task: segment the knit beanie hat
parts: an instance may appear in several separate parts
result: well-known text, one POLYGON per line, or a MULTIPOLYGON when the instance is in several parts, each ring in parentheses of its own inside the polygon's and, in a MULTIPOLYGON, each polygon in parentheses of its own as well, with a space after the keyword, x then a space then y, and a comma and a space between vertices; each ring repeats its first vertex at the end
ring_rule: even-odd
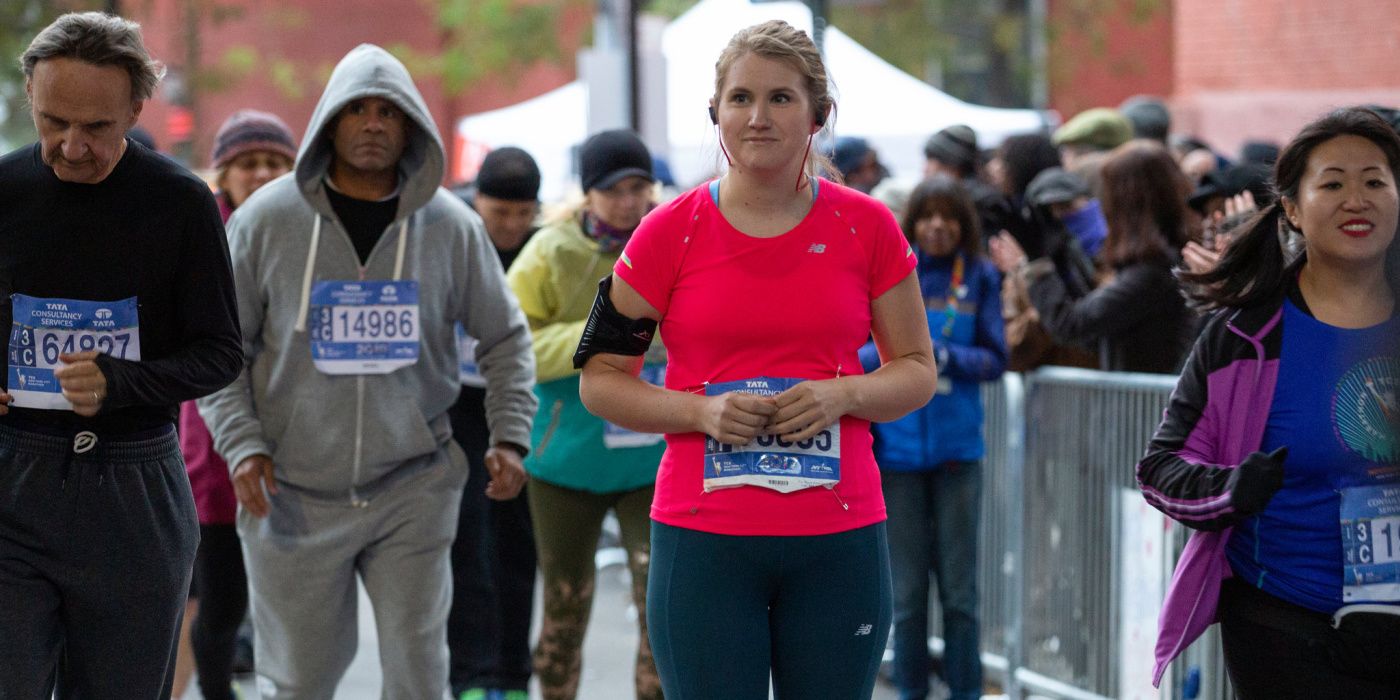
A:
POLYGON ((579 153, 581 187, 586 192, 592 189, 607 189, 628 177, 637 175, 655 183, 651 155, 644 143, 635 133, 624 129, 598 132, 584 141, 579 153))
POLYGON ((924 150, 926 158, 934 160, 967 173, 976 172, 978 152, 978 143, 976 133, 967 125, 955 124, 936 132, 926 142, 924 150))
POLYGON ((216 134, 210 160, 214 168, 221 169, 242 154, 257 151, 267 151, 285 156, 295 162, 297 147, 291 131, 281 119, 270 113, 254 110, 241 110, 230 116, 221 126, 216 134))
POLYGON ((525 151, 519 148, 507 146, 493 150, 487 154, 479 169, 475 184, 477 193, 502 200, 533 202, 537 200, 541 181, 541 173, 534 159, 525 151))

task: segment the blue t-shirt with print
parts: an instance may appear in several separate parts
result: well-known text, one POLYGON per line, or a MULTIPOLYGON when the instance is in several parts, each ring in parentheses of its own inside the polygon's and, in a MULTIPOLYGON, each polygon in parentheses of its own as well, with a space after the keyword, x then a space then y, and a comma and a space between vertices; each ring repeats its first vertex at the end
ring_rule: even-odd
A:
POLYGON ((1398 461, 1394 428, 1398 364, 1393 341, 1400 330, 1400 317, 1363 329, 1341 329, 1316 320, 1291 300, 1284 301, 1283 337, 1277 382, 1261 450, 1268 452, 1282 445, 1290 448, 1284 466, 1284 484, 1261 513, 1241 522, 1233 531, 1226 553, 1235 574, 1267 593, 1310 609, 1330 613, 1342 606, 1342 540, 1339 517, 1341 502, 1339 488, 1348 478, 1398 461))

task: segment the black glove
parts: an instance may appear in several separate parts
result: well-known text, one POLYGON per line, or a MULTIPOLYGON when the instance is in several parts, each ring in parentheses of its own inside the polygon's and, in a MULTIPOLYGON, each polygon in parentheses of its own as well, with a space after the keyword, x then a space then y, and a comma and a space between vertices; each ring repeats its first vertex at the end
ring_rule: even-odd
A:
POLYGON ((1068 230, 1059 220, 1052 217, 1047 217, 1042 220, 1035 222, 1041 234, 1041 243, 1044 256, 1050 258, 1055 261, 1058 267, 1062 266, 1065 254, 1065 249, 1072 234, 1068 230))
POLYGON ((1283 464, 1286 459, 1288 447, 1282 446, 1267 454, 1257 451, 1249 455, 1230 476, 1229 486, 1232 504, 1237 512, 1243 515, 1251 515, 1262 511, 1276 492, 1282 487, 1284 478, 1283 464))

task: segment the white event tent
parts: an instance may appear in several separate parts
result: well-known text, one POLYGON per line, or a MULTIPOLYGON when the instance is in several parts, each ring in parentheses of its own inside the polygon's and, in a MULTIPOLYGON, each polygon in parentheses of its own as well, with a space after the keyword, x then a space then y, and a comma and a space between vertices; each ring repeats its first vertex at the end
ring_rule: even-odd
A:
MULTIPOLYGON (((961 123, 974 127, 984 148, 998 143, 1009 135, 1043 129, 1043 115, 1035 110, 990 108, 963 102, 897 69, 833 26, 825 29, 825 60, 837 100, 834 134, 860 136, 869 140, 893 175, 908 180, 918 179, 923 167, 922 146, 929 135, 950 124, 961 123)), ((714 89, 714 62, 732 35, 741 28, 770 19, 781 19, 810 33, 813 21, 807 5, 796 1, 753 4, 746 0, 704 0, 669 24, 662 33, 661 48, 666 61, 667 157, 678 185, 688 187, 718 172, 722 163, 715 130, 705 113, 714 89)), ((547 201, 565 193, 575 180, 572 149, 587 136, 588 86, 580 80, 516 105, 463 118, 456 127, 463 178, 472 174, 487 149, 504 145, 518 145, 533 153, 543 172, 541 197, 547 201)))
POLYGON ((528 100, 506 107, 465 117, 456 125, 456 147, 458 151, 453 179, 457 181, 471 181, 487 152, 494 148, 513 145, 523 148, 533 156, 541 170, 541 200, 547 202, 559 200, 577 179, 573 158, 573 150, 587 136, 587 87, 582 81, 575 81, 528 100))

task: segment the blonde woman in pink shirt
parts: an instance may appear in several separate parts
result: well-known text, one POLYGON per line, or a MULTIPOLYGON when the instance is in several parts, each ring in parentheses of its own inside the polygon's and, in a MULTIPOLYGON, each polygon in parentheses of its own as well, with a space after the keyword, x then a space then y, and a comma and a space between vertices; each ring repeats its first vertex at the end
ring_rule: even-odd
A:
POLYGON ((654 656, 667 698, 767 698, 770 673, 775 698, 869 699, 891 621, 891 582, 879 475, 871 450, 869 422, 893 420, 929 401, 937 377, 911 250, 888 209, 864 194, 816 176, 811 141, 826 123, 833 105, 822 60, 808 35, 776 20, 739 31, 719 57, 710 114, 730 167, 725 175, 678 198, 645 218, 601 288, 574 362, 584 368, 580 393, 589 410, 625 428, 667 434, 652 509, 652 556, 647 605, 654 656), (636 378, 658 322, 669 354, 664 389, 636 378), (877 371, 863 375, 857 350, 873 334, 884 364, 877 371))

